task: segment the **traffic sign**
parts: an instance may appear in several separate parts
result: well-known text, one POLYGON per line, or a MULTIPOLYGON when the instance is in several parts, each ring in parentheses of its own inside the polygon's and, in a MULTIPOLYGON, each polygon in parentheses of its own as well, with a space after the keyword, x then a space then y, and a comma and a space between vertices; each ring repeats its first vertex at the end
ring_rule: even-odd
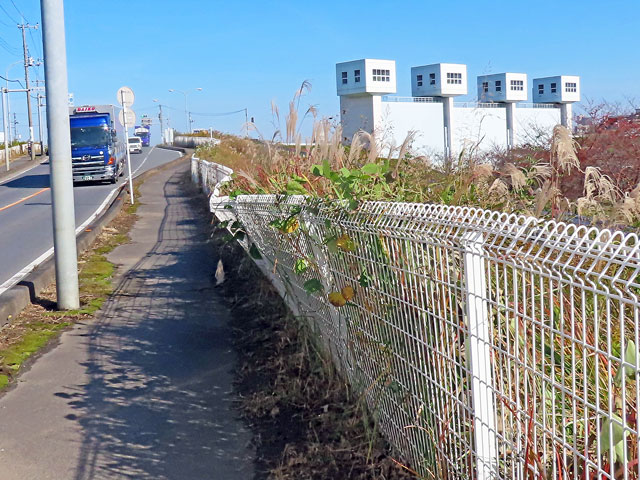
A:
POLYGON ((117 93, 117 97, 119 104, 125 107, 130 107, 133 105, 135 98, 134 94, 131 88, 124 86, 119 89, 117 93))
POLYGON ((121 125, 129 127, 133 127, 135 123, 136 119, 135 113, 134 111, 130 109, 126 109, 126 125, 125 122, 125 110, 123 109, 121 110, 120 110, 118 118, 121 125))

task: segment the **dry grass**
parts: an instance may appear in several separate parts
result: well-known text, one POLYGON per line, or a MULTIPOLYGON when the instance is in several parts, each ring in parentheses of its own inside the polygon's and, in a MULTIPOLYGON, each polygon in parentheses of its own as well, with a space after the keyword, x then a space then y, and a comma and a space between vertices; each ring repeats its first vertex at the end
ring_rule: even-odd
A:
MULTIPOLYGON (((341 145, 342 132, 340 127, 325 119, 315 119, 311 137, 304 142, 293 127, 299 121, 295 107, 300 98, 300 92, 296 92, 285 120, 286 140, 293 141, 292 145, 283 144, 278 129, 271 139, 252 140, 226 135, 219 146, 200 147, 196 152, 199 157, 228 166, 236 172, 235 178, 227 188, 227 192, 256 193, 285 193, 292 179, 298 179, 304 190, 312 196, 335 198, 335 192, 328 180, 311 174, 312 166, 327 163, 333 171, 358 169, 367 164, 388 162, 390 170, 380 181, 383 188, 362 191, 360 200, 381 200, 464 205, 567 221, 579 216, 605 226, 629 225, 640 227, 640 218, 631 192, 623 192, 611 178, 595 167, 581 168, 577 153, 577 144, 565 127, 556 126, 547 152, 519 150, 493 157, 463 154, 449 162, 442 163, 429 158, 412 156, 411 149, 415 134, 411 132, 399 147, 386 144, 374 134, 358 131, 347 148, 341 145), (583 187, 582 195, 572 197, 564 186, 575 181, 579 174, 583 187)), ((279 112, 274 105, 274 122, 279 122, 279 112)))
POLYGON ((239 406, 244 416, 252 425, 257 454, 258 478, 281 479, 323 479, 333 478, 366 479, 391 479, 416 478, 394 461, 388 447, 375 428, 365 406, 333 369, 331 362, 317 349, 305 327, 306 322, 292 317, 278 294, 236 242, 225 242, 226 230, 217 230, 213 237, 226 269, 224 296, 232 308, 235 343, 241 355, 236 375, 236 386, 241 398, 239 406))

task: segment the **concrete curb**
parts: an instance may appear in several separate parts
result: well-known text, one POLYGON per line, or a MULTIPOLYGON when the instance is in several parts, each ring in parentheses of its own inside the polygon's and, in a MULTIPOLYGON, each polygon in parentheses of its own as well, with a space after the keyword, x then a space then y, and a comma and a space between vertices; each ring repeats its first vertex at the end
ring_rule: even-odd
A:
POLYGON ((183 153, 184 154, 186 154, 188 149, 190 148, 182 147, 167 145, 157 145, 158 148, 166 149, 168 150, 179 151, 183 153))
MULTIPOLYGON (((52 257, 36 267, 19 282, 0 295, 0 327, 8 323, 28 305, 37 301, 39 293, 55 281, 55 265, 54 258, 52 257)), ((84 231, 77 235, 77 248, 79 254, 90 247, 103 228, 109 224, 120 211, 124 203, 127 184, 123 183, 116 197, 100 216, 87 226, 84 231)), ((159 172, 183 162, 190 162, 190 157, 183 148, 172 147, 167 149, 183 152, 183 156, 177 159, 144 172, 134 178, 135 184, 138 185, 151 176, 159 172)))

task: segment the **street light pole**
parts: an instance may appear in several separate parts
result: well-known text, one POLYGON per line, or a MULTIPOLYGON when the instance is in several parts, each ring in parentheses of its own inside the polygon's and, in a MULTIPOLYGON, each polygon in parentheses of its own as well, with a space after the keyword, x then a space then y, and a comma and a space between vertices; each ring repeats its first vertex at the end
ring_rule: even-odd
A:
POLYGON ((57 298, 57 308, 61 310, 79 309, 79 300, 75 222, 74 190, 72 178, 71 146, 69 123, 67 66, 63 0, 41 0, 42 35, 44 56, 45 84, 47 102, 46 106, 50 161, 50 181, 51 187, 57 298))
MULTIPOLYGON (((6 88, 7 91, 9 90, 9 73, 10 69, 14 66, 22 63, 24 61, 20 60, 13 63, 7 68, 5 72, 6 88)), ((7 95, 7 118, 10 119, 10 113, 11 109, 10 104, 10 97, 7 92, 7 95)), ((10 136, 9 143, 12 143, 13 138, 11 138, 11 128, 9 127, 8 131, 10 136)))
POLYGON ((185 102, 185 111, 187 126, 188 133, 191 133, 191 125, 188 111, 187 96, 187 92, 181 92, 184 94, 185 102))
POLYGON ((169 92, 176 92, 181 93, 184 95, 185 101, 185 114, 186 126, 189 134, 190 132, 191 134, 191 128, 190 117, 188 109, 187 95, 192 92, 195 91, 202 91, 202 88, 198 87, 193 90, 185 91, 183 91, 175 89, 169 89, 169 92))
POLYGON ((158 99, 153 99, 153 103, 158 103, 159 109, 159 115, 158 115, 160 126, 160 130, 162 142, 164 143, 165 139, 164 140, 164 135, 163 118, 162 105, 158 99))

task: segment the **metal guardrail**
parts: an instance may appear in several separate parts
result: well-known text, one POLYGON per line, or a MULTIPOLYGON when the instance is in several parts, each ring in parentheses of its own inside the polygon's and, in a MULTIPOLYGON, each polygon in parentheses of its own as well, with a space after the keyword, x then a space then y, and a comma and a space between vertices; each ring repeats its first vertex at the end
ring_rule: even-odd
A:
POLYGON ((173 145, 181 147, 194 148, 198 146, 211 144, 213 145, 217 145, 221 142, 219 139, 212 137, 201 137, 182 135, 175 135, 173 138, 173 145))
POLYGON ((353 212, 336 203, 309 204, 305 197, 240 196, 230 205, 261 254, 266 267, 295 313, 306 320, 351 384, 364 395, 383 433, 408 462, 428 479, 637 479, 640 475, 640 418, 637 410, 640 403, 638 348, 640 341, 640 240, 635 235, 471 208, 369 201, 353 212), (326 294, 352 287, 356 292, 345 305, 334 306, 326 294), (296 217, 300 228, 285 230, 273 227, 283 220, 296 217), (323 291, 309 294, 305 284, 317 279, 323 291))
POLYGON ((233 170, 225 166, 199 159, 199 158, 192 154, 191 163, 191 174, 193 182, 201 186, 202 191, 209 196, 215 199, 219 196, 221 185, 230 180, 233 170))
POLYGON ((382 99, 383 102, 395 102, 418 103, 441 103, 441 99, 434 97, 414 97, 392 96, 383 96, 382 99))
POLYGON ((547 109, 555 109, 559 108, 559 105, 555 104, 535 103, 516 103, 516 107, 519 108, 526 108, 547 109))
MULTIPOLYGON (((390 96, 383 96, 381 101, 386 102, 425 103, 441 103, 442 99, 435 97, 412 97, 390 96)), ((454 107, 459 108, 505 108, 507 103, 494 102, 454 102, 454 107)), ((516 108, 523 108, 546 109, 554 109, 559 108, 557 104, 529 103, 516 102, 516 108)))
POLYGON ((495 102, 454 102, 454 107, 461 108, 505 108, 507 104, 495 102))

